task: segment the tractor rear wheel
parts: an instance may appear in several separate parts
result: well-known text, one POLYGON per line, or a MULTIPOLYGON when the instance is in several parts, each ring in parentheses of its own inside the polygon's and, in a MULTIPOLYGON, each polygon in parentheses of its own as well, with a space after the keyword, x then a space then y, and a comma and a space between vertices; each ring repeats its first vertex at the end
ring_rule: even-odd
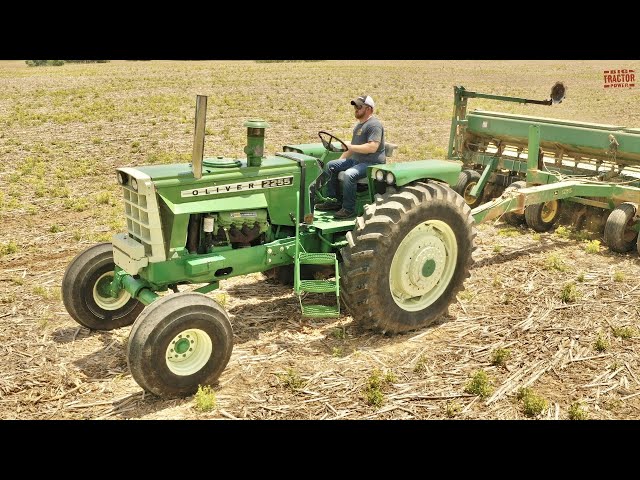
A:
POLYGON ((464 198, 468 206, 472 209, 477 207, 482 203, 484 195, 484 190, 480 192, 478 196, 476 197, 470 195, 471 190, 477 185, 481 177, 479 172, 469 169, 465 169, 460 172, 456 186, 454 190, 464 198))
POLYGON ((354 230, 346 235, 348 243, 342 250, 341 296, 356 323, 365 328, 391 334, 417 329, 433 323, 446 311, 458 291, 462 290, 464 280, 469 277, 472 263, 473 240, 476 234, 473 217, 465 200, 446 185, 418 182, 377 197, 375 203, 366 207, 364 215, 357 218, 354 230))
POLYGON ((77 255, 68 266, 62 279, 62 298, 66 309, 71 317, 81 325, 89 329, 106 331, 130 325, 134 322, 140 312, 144 309, 144 305, 124 290, 116 297, 112 297, 109 293, 109 287, 114 275, 115 264, 113 258, 113 249, 111 243, 102 243, 91 247, 77 255))
POLYGON ((166 296, 152 303, 140 314, 130 333, 128 345, 128 365, 134 380, 144 389, 158 396, 167 398, 187 396, 196 392, 199 385, 213 385, 227 365, 233 348, 233 332, 227 313, 216 301, 202 294, 195 292, 184 292, 166 296))
POLYGON ((613 251, 620 253, 628 252, 632 249, 638 235, 637 231, 632 228, 635 224, 634 218, 636 213, 636 205, 626 202, 617 206, 609 215, 606 222, 604 232, 604 242, 613 251))

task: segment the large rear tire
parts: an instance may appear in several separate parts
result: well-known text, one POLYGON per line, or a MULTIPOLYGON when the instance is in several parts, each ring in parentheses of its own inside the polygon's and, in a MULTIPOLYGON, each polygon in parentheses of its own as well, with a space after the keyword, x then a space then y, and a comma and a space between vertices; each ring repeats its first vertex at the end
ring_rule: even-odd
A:
POLYGON ((631 250, 636 242, 638 232, 632 228, 635 224, 634 218, 636 213, 636 205, 626 202, 617 206, 609 215, 606 222, 604 232, 604 243, 612 250, 619 253, 627 252, 631 250))
POLYGON ((342 249, 343 267, 341 278, 341 295, 355 322, 365 328, 390 334, 413 330, 433 323, 446 311, 458 291, 462 290, 464 280, 469 277, 472 263, 473 240, 476 234, 473 217, 464 199, 447 186, 435 183, 416 183, 377 197, 376 203, 366 206, 364 216, 357 217, 355 229, 345 235, 349 244, 342 249))
POLYGON ((233 347, 233 332, 227 313, 216 301, 202 294, 195 292, 184 292, 167 296, 155 301, 139 316, 130 333, 128 345, 128 365, 134 380, 145 390, 164 398, 183 397, 195 393, 200 385, 214 385, 229 361, 233 347))
POLYGON ((77 255, 68 266, 62 279, 62 296, 63 302, 70 316, 81 325, 89 329, 106 331, 130 325, 133 323, 145 306, 124 290, 123 289, 117 298, 111 297, 108 291, 109 286, 114 276, 113 248, 111 243, 102 243, 91 247, 77 255))

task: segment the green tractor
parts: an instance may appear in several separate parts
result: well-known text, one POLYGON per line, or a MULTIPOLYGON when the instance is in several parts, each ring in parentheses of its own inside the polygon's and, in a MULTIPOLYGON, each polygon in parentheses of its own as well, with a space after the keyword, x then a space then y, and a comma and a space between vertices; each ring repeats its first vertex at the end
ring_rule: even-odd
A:
MULTIPOLYGON (((314 211, 314 204, 323 200, 323 166, 346 149, 344 142, 328 132, 320 131, 320 143, 288 145, 273 156, 264 156, 265 121, 247 120, 246 158, 203 158, 206 97, 197 96, 193 163, 117 168, 117 179, 123 190, 127 232, 114 235, 112 242, 95 245, 76 256, 67 268, 61 285, 66 310, 82 326, 96 330, 109 330, 133 324, 128 341, 128 363, 133 378, 144 389, 164 398, 192 395, 200 385, 213 385, 228 363, 233 347, 233 330, 224 308, 205 293, 215 290, 223 279, 259 272, 280 283, 291 284, 299 296, 303 316, 338 317, 343 304, 356 324, 388 335, 428 326, 443 314, 470 273, 475 232, 473 218, 464 199, 453 190, 461 170, 460 161, 428 160, 370 166, 357 194, 357 219, 335 220, 329 212, 314 211), (180 292, 178 286, 191 284, 198 288, 180 292), (310 305, 309 298, 321 298, 310 305)), ((387 145, 388 156, 394 145, 387 145)))

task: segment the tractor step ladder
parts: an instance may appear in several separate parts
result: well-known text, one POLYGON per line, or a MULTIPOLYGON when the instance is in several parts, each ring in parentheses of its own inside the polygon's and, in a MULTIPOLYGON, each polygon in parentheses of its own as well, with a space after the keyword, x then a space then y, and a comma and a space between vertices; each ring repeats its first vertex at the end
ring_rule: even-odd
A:
MULTIPOLYGON (((340 317, 339 290, 339 272, 338 261, 335 253, 311 253, 303 252, 300 244, 299 223, 296 219, 296 237, 294 267, 294 291, 298 295, 303 316, 314 317, 340 317), (300 275, 301 265, 333 265, 335 269, 335 280, 302 280, 300 275), (303 297, 305 293, 335 294, 336 300, 336 306, 303 304, 303 297)), ((299 197, 298 200, 298 207, 297 211, 299 211, 299 197)))
POLYGON ((296 255, 295 264, 295 290, 299 297, 303 316, 316 317, 336 317, 340 315, 339 300, 339 269, 336 254, 332 253, 306 253, 300 252, 296 255), (334 265, 335 271, 335 280, 301 280, 300 275, 300 265, 334 265), (335 294, 336 298, 336 305, 334 306, 304 304, 302 295, 306 292, 311 293, 335 294))

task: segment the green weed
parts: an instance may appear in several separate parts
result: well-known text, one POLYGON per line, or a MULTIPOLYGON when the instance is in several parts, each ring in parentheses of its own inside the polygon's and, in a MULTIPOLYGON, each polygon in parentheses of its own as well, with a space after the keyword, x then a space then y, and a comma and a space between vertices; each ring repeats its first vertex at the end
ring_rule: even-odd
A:
POLYGON ((601 333, 599 333, 595 343, 594 346, 597 351, 601 352, 605 352, 609 347, 609 342, 605 339, 607 338, 603 337, 601 333))
POLYGON ((4 244, 0 244, 0 257, 4 256, 5 255, 9 255, 17 252, 19 249, 18 245, 13 241, 9 241, 8 243, 4 244))
POLYGON ((498 348, 492 352, 491 359, 492 364, 496 366, 502 366, 506 365, 506 361, 509 357, 511 353, 510 349, 498 348))
POLYGON ((283 386, 289 389, 294 391, 299 389, 303 387, 305 383, 300 376, 294 369, 290 368, 284 373, 278 373, 277 375, 281 382, 283 386))
POLYGON ((600 250, 600 246, 601 242, 598 240, 593 240, 591 241, 585 241, 585 246, 584 248, 586 253, 593 254, 598 253, 600 250))
POLYGON ((560 297, 563 303, 573 303, 582 296, 581 292, 577 288, 575 282, 569 282, 564 285, 561 292, 560 297))
POLYGON ((555 231, 555 235, 560 236, 558 237, 567 239, 571 236, 571 232, 567 227, 563 226, 558 226, 555 231))
POLYGON ((568 418, 571 420, 585 420, 588 418, 588 414, 582 406, 580 402, 575 402, 570 405, 568 412, 568 418))
POLYGON ((459 403, 455 402, 447 402, 446 406, 445 413, 448 418, 453 418, 457 416, 461 411, 462 407, 459 403))
POLYGON ((523 413, 529 417, 535 417, 539 415, 548 408, 548 402, 542 397, 534 393, 532 389, 528 388, 522 388, 518 391, 517 398, 523 401, 523 413))
POLYGON ((626 326, 624 327, 614 327, 613 330, 613 335, 620 338, 624 339, 628 339, 634 337, 636 334, 635 328, 626 326))
POLYGON ((383 388, 390 383, 394 382, 396 379, 395 375, 390 371, 383 374, 380 370, 375 368, 367 380, 364 390, 365 401, 369 405, 378 408, 382 405, 384 398, 383 388))
POLYGON ((521 235, 521 232, 516 228, 512 226, 501 228, 497 231, 498 236, 509 237, 513 237, 521 235))
POLYGON ((202 412, 206 412, 211 410, 215 408, 217 402, 216 395, 212 388, 209 386, 203 386, 199 385, 196 393, 194 397, 195 403, 195 408, 202 412))
POLYGON ((487 374, 482 370, 478 370, 473 376, 470 380, 465 387, 464 391, 467 393, 480 396, 480 397, 484 398, 488 396, 492 393, 493 389, 490 385, 490 380, 487 374))
POLYGON ((567 268, 563 260, 556 254, 551 254, 545 259, 544 268, 548 270, 552 270, 565 271, 567 268))

